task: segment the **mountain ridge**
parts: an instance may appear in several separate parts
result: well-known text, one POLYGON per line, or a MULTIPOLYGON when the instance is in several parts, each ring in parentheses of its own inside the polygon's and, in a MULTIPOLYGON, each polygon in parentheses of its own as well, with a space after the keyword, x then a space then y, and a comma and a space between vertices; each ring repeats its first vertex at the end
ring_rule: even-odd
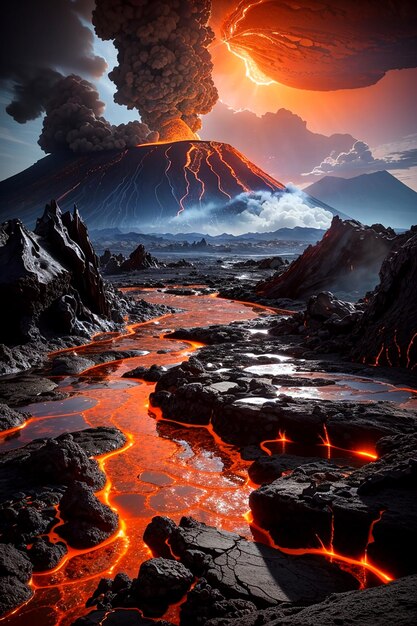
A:
POLYGON ((345 211, 352 217, 364 223, 370 224, 380 222, 387 226, 398 228, 408 228, 417 222, 417 193, 386 170, 380 171, 368 174, 363 174, 349 179, 332 176, 326 176, 304 189, 306 193, 311 195, 341 211, 345 211))

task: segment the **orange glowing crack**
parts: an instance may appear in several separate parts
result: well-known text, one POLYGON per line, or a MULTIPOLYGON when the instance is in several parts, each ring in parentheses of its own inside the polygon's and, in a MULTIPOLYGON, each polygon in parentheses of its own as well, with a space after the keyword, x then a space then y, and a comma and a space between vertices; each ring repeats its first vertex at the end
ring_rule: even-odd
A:
POLYGON ((332 444, 329 437, 328 430, 326 424, 323 424, 324 435, 319 437, 323 443, 321 444, 327 448, 327 457, 330 461, 331 457, 331 449, 339 450, 344 452, 353 453, 357 455, 374 461, 378 459, 378 457, 375 452, 364 450, 351 450, 339 447, 332 444))
POLYGON ((228 193, 222 188, 221 183, 221 179, 219 175, 214 168, 209 159, 213 156, 215 151, 213 150, 207 150, 207 155, 205 161, 208 166, 217 179, 217 184, 219 192, 226 196, 231 201, 231 197, 229 193, 228 193))
MULTIPOLYGON (((286 548, 275 543, 268 532, 256 524, 251 509, 242 515, 246 521, 260 536, 265 544, 277 549, 285 554, 297 556, 309 554, 327 557, 331 561, 338 561, 356 567, 360 567, 364 572, 368 571, 373 573, 384 583, 392 582, 394 579, 392 575, 369 562, 367 555, 368 545, 373 542, 373 529, 375 525, 381 518, 383 513, 375 520, 371 524, 367 544, 365 548, 364 555, 361 559, 357 559, 335 552, 333 548, 326 548, 320 538, 321 548, 286 548)), ((363 581, 358 578, 357 574, 353 570, 351 573, 358 579, 362 589, 363 585, 363 581)), ((334 535, 334 531, 331 531, 331 544, 333 543, 334 535)))
POLYGON ((210 142, 210 146, 211 146, 218 156, 220 160, 227 168, 230 172, 237 185, 241 187, 244 192, 250 192, 251 190, 240 178, 232 166, 228 162, 224 160, 221 150, 220 146, 214 142, 210 142))
POLYGON ((280 430, 278 436, 278 438, 269 440, 265 440, 263 441, 259 444, 261 449, 266 452, 270 457, 272 454, 271 450, 267 447, 266 448, 266 444, 271 443, 281 443, 282 445, 282 453, 284 454, 286 450, 286 444, 288 443, 292 443, 292 441, 286 437, 285 432, 280 430))

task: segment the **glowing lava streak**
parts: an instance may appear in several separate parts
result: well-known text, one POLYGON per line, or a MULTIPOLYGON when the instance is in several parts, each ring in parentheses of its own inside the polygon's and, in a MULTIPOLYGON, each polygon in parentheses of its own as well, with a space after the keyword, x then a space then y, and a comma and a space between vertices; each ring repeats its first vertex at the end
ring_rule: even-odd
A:
POLYGON ((180 207, 176 215, 177 218, 185 210, 184 201, 188 197, 190 186, 190 182, 188 177, 187 172, 191 163, 191 154, 193 147, 192 144, 186 154, 186 162, 184 166, 184 174, 186 182, 186 189, 185 194, 181 198, 179 202, 180 207))
MULTIPOLYGON (((270 85, 276 82, 261 71, 256 63, 252 58, 247 50, 238 45, 233 39, 235 35, 238 24, 243 20, 250 9, 264 2, 264 0, 258 0, 251 3, 241 2, 234 13, 229 16, 225 26, 222 30, 222 40, 232 54, 244 62, 246 75, 251 81, 257 85, 270 85)), ((256 33, 257 35, 267 37, 262 33, 256 33)), ((241 36, 246 35, 243 32, 241 36)))
POLYGON ((229 170, 232 176, 238 185, 246 192, 251 192, 250 188, 245 185, 239 178, 236 172, 229 163, 226 162, 223 157, 221 152, 220 147, 213 142, 210 142, 210 145, 217 154, 218 155, 220 160, 229 170))
POLYGON ((208 166, 217 179, 217 183, 219 191, 224 195, 230 200, 231 200, 231 196, 226 191, 222 189, 221 184, 221 180, 219 175, 215 170, 209 160, 211 156, 215 155, 214 154, 214 150, 213 149, 207 151, 207 155, 205 161, 208 166))
POLYGON ((330 440, 326 424, 323 424, 324 436, 320 436, 322 443, 321 445, 325 446, 327 449, 327 457, 330 461, 331 457, 331 450, 333 449, 356 454, 357 455, 368 459, 374 461, 378 459, 378 456, 373 452, 362 450, 352 450, 346 449, 333 445, 330 440))
POLYGON ((282 445, 282 453, 285 454, 286 450, 286 444, 288 443, 292 443, 291 439, 286 438, 285 431, 280 430, 278 436, 278 438, 270 440, 264 440, 264 441, 260 443, 260 448, 270 456, 272 455, 272 453, 270 449, 266 447, 266 444, 271 443, 281 443, 282 445))
MULTIPOLYGON (((243 516, 247 522, 262 538, 265 543, 271 547, 275 548, 284 553, 290 555, 299 556, 309 554, 323 556, 332 561, 337 561, 352 566, 362 568, 364 572, 368 571, 371 572, 384 583, 392 582, 394 579, 391 575, 381 569, 370 563, 367 557, 368 544, 373 542, 373 537, 372 533, 375 525, 381 518, 382 513, 378 519, 374 520, 371 525, 368 537, 368 541, 364 552, 364 556, 360 559, 355 559, 335 552, 332 547, 326 548, 320 540, 322 547, 318 548, 288 548, 277 545, 272 539, 267 531, 257 525, 255 522, 251 511, 249 510, 243 516)), ((359 581, 362 588, 363 584, 362 581, 359 581)))

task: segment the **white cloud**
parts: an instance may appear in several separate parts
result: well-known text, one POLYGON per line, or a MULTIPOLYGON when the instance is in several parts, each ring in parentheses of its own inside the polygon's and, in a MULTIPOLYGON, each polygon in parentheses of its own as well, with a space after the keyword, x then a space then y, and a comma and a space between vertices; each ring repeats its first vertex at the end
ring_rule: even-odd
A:
POLYGON ((367 143, 360 141, 356 141, 348 152, 341 152, 338 156, 330 155, 310 172, 302 174, 302 176, 321 176, 329 174, 333 174, 343 176, 353 176, 363 173, 368 173, 383 170, 407 169, 417 165, 417 151, 414 135, 414 142, 411 138, 406 150, 392 150, 387 154, 385 145, 385 154, 381 154, 380 158, 375 158, 367 143))
POLYGON ((262 191, 239 194, 227 205, 219 211, 219 207, 188 208, 171 220, 170 227, 180 232, 197 230, 209 234, 214 235, 226 232, 237 235, 249 232, 267 232, 285 228, 303 227, 327 229, 330 225, 333 216, 330 212, 318 207, 312 207, 305 203, 305 194, 291 186, 288 193, 274 193, 267 191, 262 191), (234 209, 238 206, 242 210, 237 213, 234 209))

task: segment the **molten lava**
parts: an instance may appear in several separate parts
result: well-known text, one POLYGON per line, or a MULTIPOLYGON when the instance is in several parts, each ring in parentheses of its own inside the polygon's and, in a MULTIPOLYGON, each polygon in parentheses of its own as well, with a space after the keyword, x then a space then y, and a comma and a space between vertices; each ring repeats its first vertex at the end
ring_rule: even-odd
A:
POLYGON ((167 121, 161 128, 160 131, 159 143, 163 143, 188 140, 192 141, 194 140, 198 140, 199 138, 183 120, 178 118, 167 121))
MULTIPOLYGON (((173 295, 150 289, 141 289, 139 295, 149 301, 178 307, 180 312, 162 316, 144 323, 128 325, 126 332, 97 335, 90 343, 60 352, 74 352, 87 355, 109 349, 109 345, 120 350, 143 349, 149 352, 143 356, 123 359, 94 366, 86 370, 76 379, 67 378, 57 379, 60 391, 71 393, 65 401, 39 403, 29 408, 34 416, 24 425, 6 433, 0 439, 1 449, 5 450, 24 444, 38 436, 53 436, 81 428, 111 425, 123 431, 128 441, 124 447, 100 456, 98 461, 107 478, 106 485, 96 496, 119 514, 119 529, 113 536, 92 549, 82 550, 69 549, 67 555, 54 570, 34 573, 31 585, 35 593, 33 599, 6 617, 3 622, 9 626, 23 626, 33 624, 69 626, 77 617, 86 613, 85 602, 95 589, 100 578, 112 576, 121 571, 135 577, 142 562, 150 557, 149 549, 142 540, 144 530, 154 515, 170 515, 177 523, 183 515, 191 515, 210 525, 251 538, 250 514, 243 515, 253 486, 248 479, 247 469, 250 462, 243 460, 235 447, 224 443, 214 431, 212 425, 200 426, 166 421, 156 409, 151 409, 157 419, 151 419, 148 414, 148 398, 155 385, 141 381, 121 378, 122 374, 140 365, 147 367, 153 364, 168 366, 181 362, 203 344, 166 338, 166 333, 174 328, 195 326, 197 318, 200 325, 228 323, 234 320, 252 319, 268 308, 242 302, 222 300, 209 295, 190 297, 173 295), (36 429, 42 427, 42 435, 36 429)), ((386 583, 391 577, 369 562, 366 553, 361 561, 335 553, 333 546, 296 550, 280 548, 290 554, 310 553, 324 556, 362 571, 372 572, 386 583)), ((270 444, 278 443, 282 452, 294 445, 283 431, 270 444)), ((58 505, 55 525, 48 535, 52 542, 61 540, 55 532, 61 522, 58 505)), ((176 623, 178 619, 178 606, 171 608, 164 617, 176 623)), ((330 450, 334 447, 325 432, 326 447, 330 450)), ((375 458, 365 451, 363 461, 375 458)), ((263 541, 268 541, 268 535, 263 531, 263 541)), ((372 528, 369 534, 369 544, 372 540, 372 528)), ((133 295, 136 288, 127 288, 133 295)), ((269 454, 268 447, 262 448, 269 454)))

